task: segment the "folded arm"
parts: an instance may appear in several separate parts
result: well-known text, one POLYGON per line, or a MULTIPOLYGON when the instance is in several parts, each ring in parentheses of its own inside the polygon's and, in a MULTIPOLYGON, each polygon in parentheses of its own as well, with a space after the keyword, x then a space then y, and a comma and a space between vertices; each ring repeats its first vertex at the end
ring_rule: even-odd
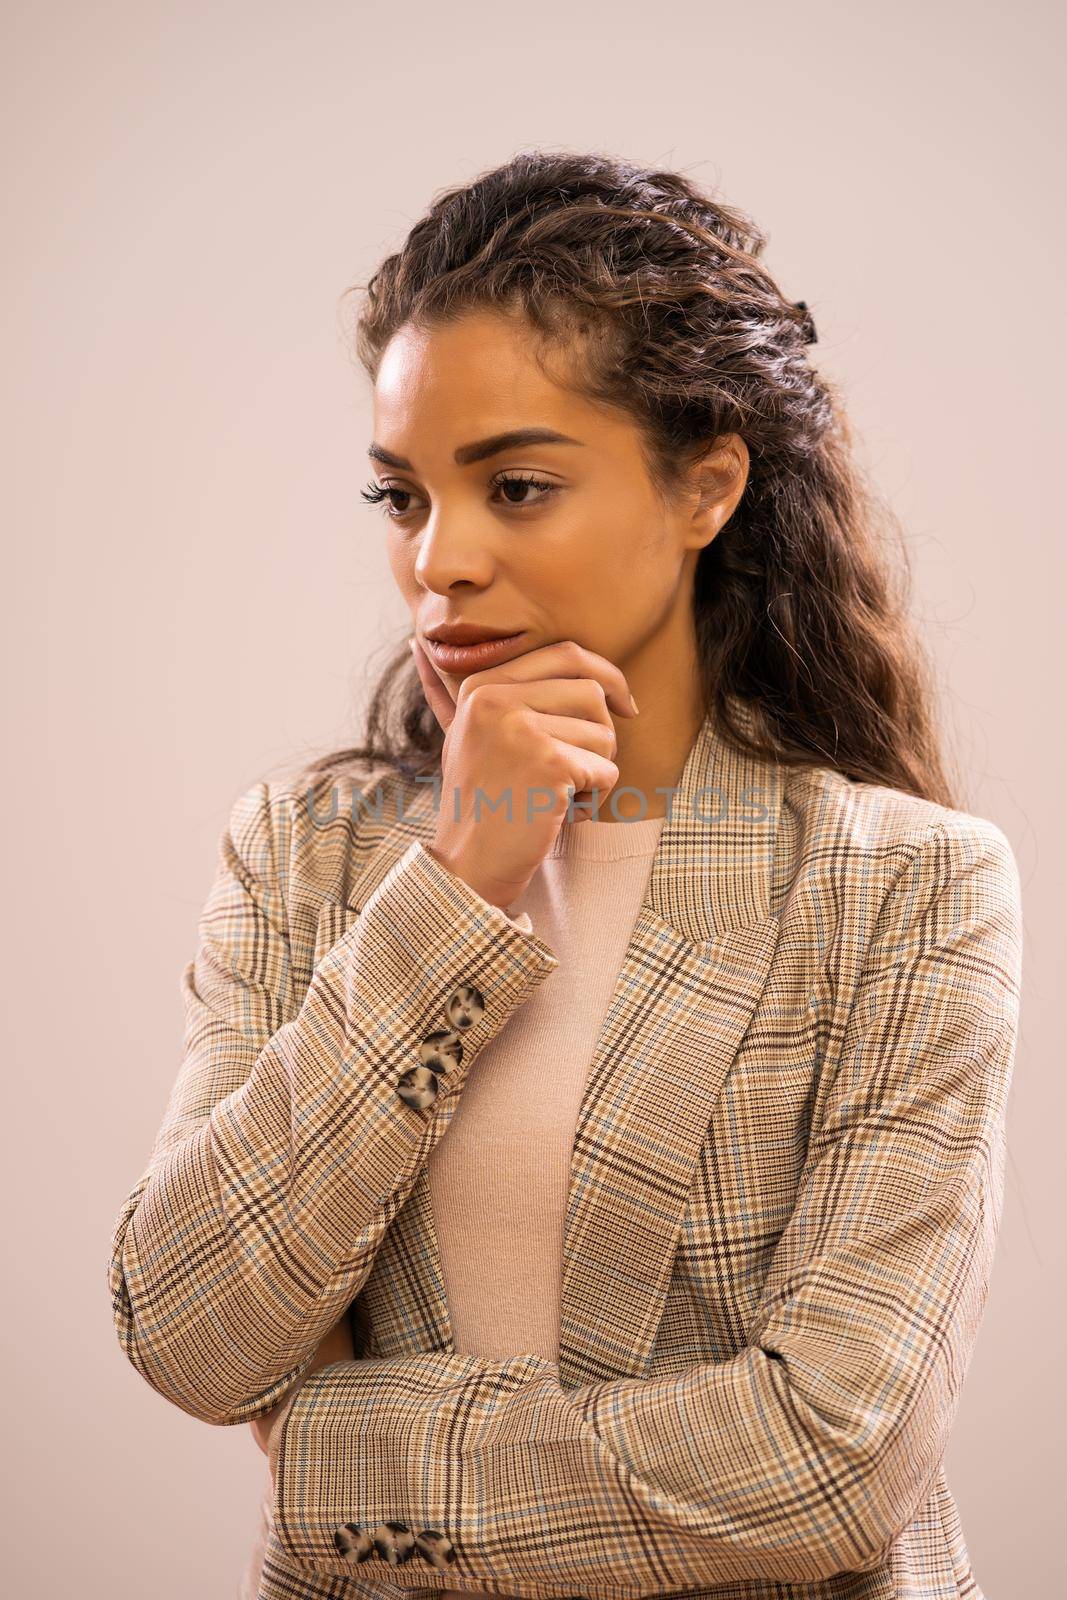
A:
POLYGON ((217 874, 200 919, 198 951, 181 976, 185 1021, 184 1058, 147 1168, 127 1198, 114 1227, 108 1273, 116 1328, 126 1356, 152 1387, 185 1411, 215 1424, 243 1423, 272 1409, 309 1370, 320 1342, 363 1287, 382 1239, 442 1129, 434 1109, 462 1084, 477 1053, 558 963, 552 951, 446 870, 417 840, 396 863, 316 968, 303 995, 296 993, 282 870, 288 859, 293 802, 261 783, 239 798, 222 839, 217 874), (429 1106, 402 1098, 404 1074, 423 1067, 420 1048, 431 1033, 450 1030, 450 1000, 464 984, 477 988, 485 1008, 461 1035, 461 1057, 438 1058, 437 1098, 429 1106))
MULTIPOLYGON (((943 1454, 985 1302, 1001 1208, 1005 1113, 1017 1028, 1021 920, 1017 870, 1001 833, 938 824, 899 879, 884 908, 835 1058, 824 1110, 813 1132, 795 1209, 778 1243, 746 1346, 735 1357, 664 1377, 595 1382, 563 1390, 556 1365, 530 1353, 494 1361, 445 1353, 335 1365, 309 1379, 276 1438, 275 1521, 281 1541, 297 1564, 328 1573, 351 1571, 342 1552, 362 1550, 355 1533, 391 1519, 441 1534, 454 1552, 453 1577, 499 1584, 536 1596, 650 1594, 757 1579, 802 1583, 879 1564, 923 1501, 943 1454)), ((422 1586, 430 1569, 418 1551, 388 1575, 395 1584, 422 1586)), ((373 1550, 363 1571, 369 1576, 383 1557, 373 1550)))

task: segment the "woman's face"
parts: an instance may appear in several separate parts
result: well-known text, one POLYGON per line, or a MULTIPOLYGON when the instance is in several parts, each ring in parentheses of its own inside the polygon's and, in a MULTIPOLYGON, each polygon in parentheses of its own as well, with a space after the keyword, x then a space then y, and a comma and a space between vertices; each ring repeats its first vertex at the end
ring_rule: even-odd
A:
MULTIPOLYGON (((636 424, 611 409, 592 404, 554 382, 536 361, 529 324, 496 313, 478 311, 437 330, 400 329, 383 352, 374 389, 374 440, 370 453, 378 485, 388 493, 378 512, 386 521, 390 565, 420 639, 433 625, 471 623, 504 633, 523 632, 523 652, 569 638, 607 658, 623 670, 640 704, 656 682, 696 669, 690 599, 696 559, 732 512, 743 489, 749 459, 743 441, 731 434, 704 460, 699 492, 672 508, 665 507, 646 470, 636 424), (566 440, 502 444, 500 436, 531 429, 550 430, 566 440)), ((440 674, 454 698, 467 670, 440 674)))

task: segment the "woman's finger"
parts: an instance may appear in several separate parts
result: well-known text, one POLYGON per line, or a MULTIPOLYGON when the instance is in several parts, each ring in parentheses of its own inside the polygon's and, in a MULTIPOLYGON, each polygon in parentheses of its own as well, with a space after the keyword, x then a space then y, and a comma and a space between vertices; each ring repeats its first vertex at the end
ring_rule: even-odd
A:
POLYGON ((425 698, 442 728, 447 731, 455 717, 456 707, 418 639, 414 637, 408 641, 422 685, 425 698))

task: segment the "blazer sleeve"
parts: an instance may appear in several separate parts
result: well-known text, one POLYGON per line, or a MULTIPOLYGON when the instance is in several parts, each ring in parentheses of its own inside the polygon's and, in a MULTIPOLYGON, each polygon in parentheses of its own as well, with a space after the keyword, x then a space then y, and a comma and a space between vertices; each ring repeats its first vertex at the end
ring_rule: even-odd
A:
POLYGON ((199 919, 197 951, 180 978, 185 1020, 183 1060, 146 1168, 123 1204, 113 1231, 108 1275, 116 1333, 129 1361, 155 1390, 186 1412, 215 1424, 240 1424, 272 1408, 306 1372, 322 1339, 362 1287, 388 1224, 404 1202, 443 1125, 434 1111, 461 1086, 477 1053, 558 964, 555 953, 446 869, 416 839, 297 992, 284 889, 296 799, 264 780, 238 798, 221 839, 216 875, 199 919), (437 1097, 429 1107, 400 1097, 398 1080, 423 1063, 419 1048, 431 1033, 450 1029, 448 1002, 461 985, 474 985, 483 1006, 438 1075, 437 1097))
MULTIPOLYGON (((275 1440, 275 1523, 282 1544, 299 1565, 338 1574, 367 1547, 355 1534, 390 1519, 444 1536, 424 1547, 452 1552, 453 1575, 541 1595, 638 1596, 761 1579, 800 1584, 880 1564, 924 1500, 944 1452, 985 1303, 1002 1205, 1005 1109, 1012 1072, 1021 970, 1021 912, 1018 875, 1009 844, 994 824, 935 822, 886 897, 839 1038, 823 1112, 812 1134, 793 1214, 779 1238, 745 1346, 734 1358, 652 1378, 599 1381, 563 1390, 557 1365, 530 1352, 495 1361, 447 1353, 334 1364, 310 1375, 275 1440)), ((392 1583, 418 1587, 428 1571, 418 1543, 411 1557, 388 1573, 392 1583)), ((369 1577, 383 1557, 373 1547, 364 1570, 369 1577)))

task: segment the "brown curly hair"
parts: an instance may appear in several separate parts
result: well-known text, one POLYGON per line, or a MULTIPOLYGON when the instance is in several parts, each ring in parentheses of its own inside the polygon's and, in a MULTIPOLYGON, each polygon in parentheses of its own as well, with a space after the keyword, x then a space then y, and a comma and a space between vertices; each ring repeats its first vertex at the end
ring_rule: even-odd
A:
MULTIPOLYGON (((523 152, 465 185, 443 192, 366 284, 354 331, 357 356, 373 382, 384 347, 403 324, 442 325, 473 308, 520 312, 552 344, 579 336, 583 354, 574 383, 585 398, 623 409, 638 425, 651 481, 668 498, 712 437, 736 431, 751 455, 748 481, 734 514, 700 555, 695 572, 693 603, 704 703, 726 735, 743 748, 788 764, 829 766, 856 780, 888 785, 949 806, 957 804, 939 750, 929 658, 907 620, 908 566, 897 522, 853 460, 850 431, 835 387, 813 368, 806 350, 815 332, 806 303, 788 301, 759 259, 767 238, 751 218, 672 171, 647 170, 601 154, 523 152), (897 536, 899 566, 888 561, 889 534, 897 536)), ((406 639, 390 659, 371 696, 363 743, 311 761, 302 776, 314 780, 361 760, 383 762, 409 776, 437 768, 445 734, 425 701, 406 639)))

